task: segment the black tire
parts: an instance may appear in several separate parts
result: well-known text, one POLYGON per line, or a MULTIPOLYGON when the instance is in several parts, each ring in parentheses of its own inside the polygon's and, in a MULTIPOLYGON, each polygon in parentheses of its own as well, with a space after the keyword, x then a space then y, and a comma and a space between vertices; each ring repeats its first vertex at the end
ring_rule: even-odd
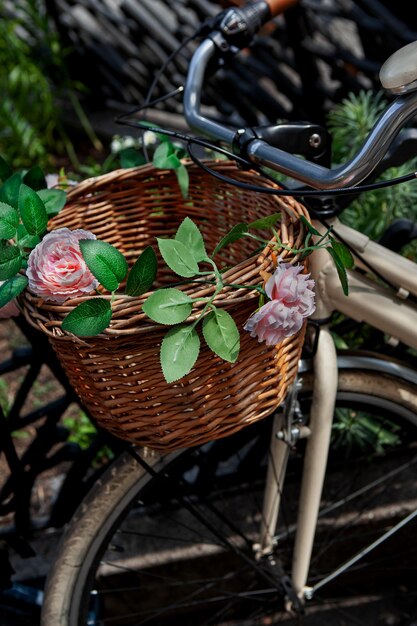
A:
MULTIPOLYGON (((265 464, 261 463, 260 451, 268 437, 268 425, 266 421, 259 425, 247 428, 239 435, 196 449, 161 457, 147 450, 140 452, 148 471, 128 452, 118 460, 84 501, 68 528, 47 582, 41 626, 83 626, 87 624, 146 624, 159 626, 213 624, 243 625, 274 624, 280 621, 282 593, 281 563, 285 568, 290 555, 302 443, 290 466, 285 491, 290 503, 278 534, 278 555, 258 562, 253 557, 252 546, 260 517, 258 510, 265 464)), ((376 372, 353 369, 339 372, 338 410, 342 410, 342 426, 336 430, 336 445, 350 419, 353 426, 344 433, 348 446, 334 448, 322 500, 327 513, 320 518, 309 583, 313 584, 393 523, 417 501, 417 486, 415 482, 417 429, 417 389, 404 380, 376 372), (353 490, 363 489, 357 499, 348 499, 353 490), (340 504, 333 509, 328 505, 335 496, 340 504), (364 491, 364 481, 372 482, 375 486, 364 491), (355 427, 359 429, 354 439, 350 438, 355 427)), ((399 543, 396 534, 378 554, 374 551, 360 564, 323 589, 343 613, 343 620, 328 622, 334 624, 372 623, 361 605, 348 600, 399 586, 411 602, 410 580, 415 579, 416 564, 415 541, 399 543)), ((307 373, 304 377, 301 406, 304 411, 309 404, 311 377, 307 373)), ((327 624, 325 614, 316 623, 327 624)))

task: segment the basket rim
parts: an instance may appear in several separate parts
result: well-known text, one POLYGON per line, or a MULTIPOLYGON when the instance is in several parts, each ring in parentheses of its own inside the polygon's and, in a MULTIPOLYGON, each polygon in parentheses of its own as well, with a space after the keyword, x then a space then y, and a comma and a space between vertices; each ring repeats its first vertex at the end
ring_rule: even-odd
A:
MULTIPOLYGON (((193 297, 206 297, 212 294, 215 289, 214 285, 196 285, 195 281, 191 282, 184 280, 182 285, 168 284, 149 291, 139 296, 131 296, 121 293, 109 294, 108 292, 89 294, 69 299, 62 303, 54 303, 33 293, 27 288, 19 298, 24 314, 30 323, 50 335, 86 342, 70 332, 61 330, 62 321, 66 315, 78 305, 93 298, 100 297, 112 302, 112 318, 111 325, 93 338, 106 338, 148 332, 162 326, 148 318, 141 309, 144 302, 152 293, 165 287, 177 287, 193 297)), ((90 197, 94 200, 95 192, 105 191, 109 187, 131 180, 140 184, 142 178, 164 179, 166 185, 177 184, 175 173, 171 170, 161 170, 150 163, 138 167, 116 170, 103 175, 86 179, 71 189, 67 195, 67 204, 76 203, 82 198, 90 197)), ((258 285, 264 281, 264 275, 271 274, 276 265, 276 257, 280 256, 285 262, 296 263, 300 257, 284 250, 272 253, 271 245, 274 241, 273 237, 259 254, 245 258, 222 273, 225 284, 233 276, 232 284, 258 285)), ((299 219, 300 215, 310 218, 304 206, 291 197, 269 196, 276 201, 277 211, 281 211, 284 229, 296 223, 300 224, 299 238, 304 228, 299 219)), ((255 291, 225 286, 214 300, 216 306, 225 308, 242 302, 255 300, 259 294, 255 291)), ((279 185, 267 179, 263 179, 258 172, 239 170, 233 161, 217 160, 206 160, 212 167, 233 172, 240 178, 251 179, 255 173, 265 186, 279 188, 279 185)), ((202 180, 212 177, 191 161, 186 166, 202 180)), ((193 321, 200 313, 205 303, 193 303, 192 312, 186 321, 193 321)), ((207 275, 207 280, 214 278, 214 274, 207 275)), ((230 185, 232 193, 235 188, 230 185)), ((284 235, 283 242, 287 241, 284 235)))

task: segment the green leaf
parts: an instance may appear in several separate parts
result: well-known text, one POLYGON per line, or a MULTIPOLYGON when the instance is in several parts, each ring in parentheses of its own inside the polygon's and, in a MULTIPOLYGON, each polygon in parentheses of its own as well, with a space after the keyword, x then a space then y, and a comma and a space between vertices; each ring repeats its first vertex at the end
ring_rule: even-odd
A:
POLYGON ((15 246, 10 246, 6 245, 0 247, 0 280, 6 280, 13 277, 18 273, 22 266, 22 257, 19 248, 15 246))
POLYGON ((273 227, 277 223, 281 216, 281 213, 274 213, 269 216, 256 220, 248 224, 248 229, 269 229, 273 227))
POLYGON ((151 246, 147 246, 143 251, 131 269, 128 276, 126 287, 126 293, 130 296, 139 296, 149 291, 156 277, 157 271, 157 258, 155 252, 151 246))
POLYGON ((180 163, 179 159, 175 155, 174 146, 169 142, 164 142, 159 145, 156 149, 154 153, 153 160, 153 164, 156 168, 163 169, 174 169, 179 166, 176 162, 180 163), (174 156, 174 159, 170 158, 174 156))
POLYGON ((157 238, 159 249, 162 256, 167 265, 178 275, 184 277, 193 277, 199 272, 199 268, 192 252, 180 241, 172 239, 161 239, 157 238))
POLYGON ((217 245, 215 249, 212 254, 212 258, 223 248, 227 245, 236 241, 245 235, 248 231, 248 225, 244 223, 239 223, 233 227, 231 231, 225 235, 217 245))
POLYGON ((310 233, 320 237, 323 235, 316 229, 315 229, 305 216, 301 215, 300 218, 300 220, 305 227, 310 233))
POLYGON ((129 168, 136 167, 142 165, 146 163, 144 156, 136 149, 131 147, 120 150, 118 154, 120 160, 120 164, 122 168, 129 168))
POLYGON ((203 335, 206 342, 210 349, 221 358, 229 362, 234 363, 238 358, 240 347, 240 337, 238 329, 232 317, 227 311, 215 308, 203 319, 203 335))
POLYGON ((204 240, 198 227, 190 218, 186 217, 181 224, 178 229, 175 236, 175 240, 184 244, 193 255, 197 263, 207 259, 207 253, 205 247, 204 240))
POLYGON ((58 214, 65 205, 66 201, 66 192, 60 189, 40 189, 37 193, 40 198, 44 204, 48 217, 52 217, 58 214))
POLYGON ((29 249, 33 249, 41 240, 38 235, 30 235, 27 231, 23 224, 19 224, 17 228, 17 240, 21 248, 29 249))
POLYGON ((13 171, 7 162, 4 158, 0 156, 0 179, 4 181, 5 181, 13 175, 13 171))
POLYGON ((43 202, 37 193, 25 184, 22 184, 19 192, 18 207, 22 221, 29 234, 36 235, 42 235, 46 229, 48 221, 48 216, 43 202))
POLYGON ((189 373, 197 360, 200 348, 200 340, 197 332, 193 326, 189 325, 181 325, 181 326, 170 329, 162 341, 160 356, 163 373, 167 383, 171 383, 179 379, 189 373))
POLYGON ((340 281, 342 286, 343 292, 347 297, 349 293, 349 288, 347 275, 346 270, 342 261, 335 250, 331 247, 326 247, 326 249, 330 254, 334 260, 340 281))
POLYGON ((19 224, 19 216, 16 210, 12 206, 2 202, 0 202, 0 239, 11 239, 16 235, 16 231, 19 224))
POLYGON ((185 199, 188 197, 189 187, 189 176, 188 171, 184 164, 179 161, 179 165, 175 169, 176 176, 181 192, 183 198, 185 199))
POLYGON ((62 329, 81 337, 94 336, 100 333, 108 327, 111 321, 112 311, 110 302, 102 298, 92 298, 81 303, 66 316, 62 323, 62 329))
POLYGON ((354 259, 349 249, 346 245, 341 242, 337 241, 332 237, 329 237, 332 247, 343 264, 345 268, 349 269, 353 268, 354 264, 354 259))
POLYGON ((3 307, 19 295, 27 287, 28 281, 26 277, 20 275, 16 275, 3 283, 0 287, 0 308, 3 307))
POLYGON ((173 325, 185 321, 192 311, 193 299, 182 291, 174 288, 164 288, 156 291, 148 297, 143 305, 143 310, 152 320, 162 324, 173 325))
POLYGON ((109 243, 103 241, 90 239, 82 239, 79 243, 82 254, 90 270, 104 288, 111 292, 115 291, 126 276, 128 269, 128 265, 126 260, 122 253, 109 243))
POLYGON ((18 200, 20 187, 22 182, 20 173, 16 173, 9 177, 0 189, 0 201, 1 201, 12 206, 13 208, 18 209, 18 200))
POLYGON ((47 185, 43 171, 39 166, 33 166, 23 177, 23 183, 29 187, 36 191, 47 188, 47 185))

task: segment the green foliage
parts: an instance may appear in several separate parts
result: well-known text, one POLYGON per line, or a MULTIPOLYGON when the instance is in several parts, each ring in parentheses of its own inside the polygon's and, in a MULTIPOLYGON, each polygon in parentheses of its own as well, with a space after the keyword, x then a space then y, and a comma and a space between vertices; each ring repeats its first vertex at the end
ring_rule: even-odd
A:
POLYGON ((7 162, 4 158, 0 156, 0 180, 5 181, 13 175, 13 171, 7 162))
POLYGON ((351 409, 336 409, 335 418, 332 435, 332 445, 336 448, 341 448, 347 457, 356 449, 369 453, 383 454, 387 448, 396 446, 401 443, 401 439, 399 435, 400 428, 388 420, 351 409))
POLYGON ((14 276, 24 267, 30 252, 37 244, 46 231, 48 219, 48 214, 56 214, 65 205, 66 195, 64 191, 43 189, 39 188, 46 183, 43 172, 39 167, 35 167, 24 173, 19 172, 14 173, 6 161, 0 157, 0 168, 4 182, 0 187, 0 280, 10 279, 14 276), (44 200, 47 201, 48 211, 45 205, 44 200))
POLYGON ((0 287, 0 308, 4 306, 19 295, 27 287, 28 281, 26 277, 21 275, 17 275, 10 278, 3 283, 0 287))
MULTIPOLYGON (((341 213, 341 221, 375 240, 379 239, 389 225, 397 218, 404 217, 417 221, 417 186, 414 180, 398 185, 364 193, 354 199, 350 206, 341 213)), ((335 107, 329 115, 329 128, 333 135, 334 161, 336 165, 354 155, 360 147, 385 105, 382 96, 371 92, 362 92, 358 96, 353 95, 335 107)), ((341 346, 353 349, 371 346, 374 350, 380 342, 380 348, 385 350, 383 339, 372 334, 368 327, 362 325, 341 334, 339 330, 337 340, 341 346)), ((403 165, 389 169, 380 176, 378 180, 387 180, 405 175, 417 170, 417 159, 413 159, 403 165)), ((417 261, 417 242, 415 241, 403 248, 402 253, 412 260, 417 261)))
MULTIPOLYGON (((88 449, 93 442, 97 434, 97 430, 83 410, 79 411, 77 415, 64 417, 63 424, 70 432, 68 439, 68 441, 77 444, 82 449, 88 449)), ((93 466, 98 466, 102 463, 114 457, 114 454, 108 446, 103 446, 98 453, 93 462, 93 466)))
POLYGON ((116 248, 107 242, 93 239, 84 239, 79 242, 80 248, 83 256, 90 270, 104 288, 111 292, 115 291, 126 276, 128 269, 128 265, 126 260, 122 253, 116 248))
POLYGON ((171 383, 188 374, 191 370, 197 360, 200 348, 200 341, 199 336, 194 326, 189 324, 173 327, 165 336, 162 342, 161 349, 161 365, 166 382, 171 383))
MULTIPOLYGON (((11 402, 9 397, 10 391, 9 386, 7 382, 4 378, 0 378, 0 406, 3 413, 6 418, 10 411, 11 406, 11 402)), ((14 436, 14 433, 11 434, 14 436)))
POLYGON ((172 325, 185 321, 192 311, 193 299, 183 292, 174 288, 164 288, 156 291, 148 297, 143 306, 143 310, 149 318, 161 324, 172 325))
MULTIPOLYGON (((189 177, 187 167, 182 163, 182 159, 188 155, 183 148, 170 140, 167 136, 161 133, 156 134, 147 130, 143 136, 143 145, 132 145, 123 147, 126 141, 132 138, 125 138, 115 137, 115 150, 116 156, 122 168, 136 167, 145 163, 152 155, 152 161, 154 166, 159 169, 171 169, 175 171, 178 182, 183 198, 188 198, 189 182, 189 177), (146 141, 145 137, 151 135, 151 141, 146 141), (148 158, 145 160, 144 151, 145 146, 148 158)), ((109 160, 106 166, 113 166, 113 161, 109 160)))
MULTIPOLYGON (((374 240, 378 240, 387 228, 396 218, 405 217, 417 221, 417 185, 413 180, 402 184, 362 194, 342 213, 341 220, 348 225, 359 230, 374 240)), ((417 159, 400 166, 389 169, 380 176, 380 180, 387 180, 408 174, 412 171, 417 169, 417 159)), ((417 259, 417 255, 410 258, 417 259)))
POLYGON ((338 164, 350 159, 357 151, 359 147, 363 144, 369 133, 387 104, 382 93, 377 94, 372 91, 362 91, 357 95, 351 94, 339 104, 333 107, 328 115, 328 129, 332 136, 333 161, 338 164))
MULTIPOLYGON (((378 239, 393 220, 400 217, 407 217, 417 221, 417 185, 412 181, 403 184, 364 193, 357 197, 347 209, 342 213, 341 221, 367 235, 374 240, 378 239)), ((339 164, 351 158, 358 150, 386 105, 382 95, 371 92, 361 92, 357 95, 352 95, 334 108, 328 115, 328 126, 333 138, 333 149, 334 163, 339 164)), ((401 166, 389 169, 380 176, 379 180, 387 180, 407 174, 417 169, 417 158, 401 166)))
POLYGON ((56 214, 65 203, 66 195, 63 191, 52 191, 45 189, 39 189, 42 184, 46 184, 43 172, 39 167, 33 168, 24 174, 20 172, 15 174, 4 158, 0 156, 0 176, 4 182, 0 186, 0 280, 5 282, 0 288, 0 307, 4 306, 20 294, 26 288, 28 281, 20 273, 26 266, 29 253, 39 242, 41 237, 46 231, 48 216, 43 199, 47 200, 49 212, 56 214))
POLYGON ((84 412, 81 411, 77 417, 65 417, 63 420, 63 424, 71 433, 67 440, 78 445, 83 449, 87 449, 90 445, 96 435, 97 430, 84 412))
MULTIPOLYGON (((213 258, 219 250, 245 236, 257 240, 263 249, 271 239, 271 234, 267 239, 254 231, 270 229, 275 237, 278 252, 282 247, 293 250, 281 242, 274 227, 279 217, 278 213, 249 223, 236 224, 221 240, 215 247, 212 257, 208 257, 201 232, 189 217, 185 218, 172 239, 157 239, 160 252, 166 264, 178 275, 202 284, 207 283, 214 285, 213 294, 205 298, 192 298, 178 288, 165 288, 156 291, 148 297, 143 305, 143 310, 153 321, 173 327, 168 331, 162 343, 160 356, 163 373, 168 382, 172 382, 189 373, 197 359, 200 347, 200 340, 196 330, 197 324, 202 323, 202 333, 207 346, 218 356, 224 360, 233 363, 238 359, 240 345, 239 331, 233 319, 228 312, 215 306, 215 299, 224 286, 223 277, 213 258), (198 301, 204 304, 192 321, 187 321, 193 310, 193 304, 198 301), (201 263, 211 265, 211 273, 200 267, 201 263)), ((327 232, 322 235, 305 220, 307 234, 305 247, 300 251, 307 254, 315 249, 324 247, 328 249, 335 261, 345 292, 347 291, 347 281, 345 268, 352 265, 353 259, 343 244, 337 241, 327 232), (314 234, 320 239, 314 243, 309 242, 314 234)), ((234 288, 245 288, 255 290, 265 297, 262 286, 229 284, 234 288)))
POLYGON ((42 189, 37 192, 44 205, 49 218, 51 218, 59 213, 61 209, 65 206, 66 200, 66 194, 64 190, 58 189, 42 189))
POLYGON ((20 271, 22 264, 23 259, 20 251, 18 247, 6 244, 3 244, 0 248, 0 280, 2 281, 7 280, 13 277, 20 271))
POLYGON ((276 225, 276 224, 280 218, 281 214, 279 213, 275 213, 265 217, 251 222, 248 226, 249 229, 256 230, 269 229, 276 225))
POLYGON ((65 318, 62 323, 62 329, 66 331, 71 332, 81 337, 93 336, 99 334, 109 326, 111 320, 112 312, 111 305, 109 301, 102 298, 92 298, 83 302, 73 309, 65 318))
POLYGON ((238 356, 240 344, 239 332, 233 319, 227 312, 216 308, 213 303, 216 296, 223 287, 222 277, 214 262, 208 258, 203 238, 201 232, 191 219, 187 217, 183 220, 173 239, 158 239, 159 250, 166 264, 181 277, 192 278, 196 276, 203 276, 208 273, 200 269, 199 263, 208 263, 212 265, 216 279, 214 294, 210 297, 202 299, 205 305, 193 322, 184 323, 191 314, 195 300, 179 289, 173 288, 165 288, 156 291, 148 297, 143 306, 143 310, 152 320, 162 324, 173 326, 164 337, 161 347, 160 357, 163 374, 167 382, 173 382, 189 373, 197 360, 200 349, 200 339, 196 329, 197 324, 202 320, 202 332, 207 345, 213 352, 226 361, 235 362, 238 356))
POLYGON ((45 166, 50 164, 48 149, 52 145, 54 128, 58 122, 58 112, 55 104, 51 85, 42 68, 37 62, 37 56, 34 47, 40 55, 40 41, 36 40, 41 33, 50 37, 50 30, 40 8, 40 2, 27 1, 22 4, 26 14, 20 15, 18 11, 13 19, 0 19, 0 62, 2 69, 0 76, 0 90, 2 94, 0 101, 0 149, 16 167, 24 167, 35 161, 45 166), (32 20, 32 37, 27 36, 28 20, 32 20), (36 30, 36 26, 41 26, 41 31, 36 30), (26 36, 22 36, 23 31, 26 36))
POLYGON ((17 211, 11 206, 5 203, 0 202, 0 239, 9 239, 13 238, 16 234, 17 228, 19 224, 19 215, 17 211))
POLYGON ((338 241, 330 235, 331 229, 322 235, 303 215, 300 219, 308 232, 305 243, 305 247, 303 251, 304 255, 309 254, 312 250, 323 246, 329 253, 334 261, 344 294, 347 296, 349 291, 348 279, 346 269, 351 269, 354 265, 354 259, 349 249, 342 242, 338 241), (311 238, 313 235, 319 238, 313 245, 310 245, 311 238))
POLYGON ((0 189, 0 200, 5 203, 11 205, 13 208, 18 209, 18 203, 19 193, 22 182, 22 177, 20 173, 15 173, 4 181, 4 182, 0 189))
POLYGON ((199 272, 198 263, 194 255, 193 251, 180 241, 175 239, 162 239, 158 238, 157 241, 160 252, 166 264, 177 274, 182 277, 192 278, 199 272))
POLYGON ((181 160, 185 155, 184 150, 165 139, 156 149, 153 158, 153 163, 155 167, 163 169, 172 169, 175 171, 180 189, 184 198, 188 197, 189 179, 187 168, 182 164, 181 160))
POLYGON ((131 296, 139 296, 149 291, 156 278, 157 270, 157 258, 155 252, 151 246, 147 246, 143 251, 129 272, 126 287, 126 293, 131 296))
POLYGON ((40 166, 36 165, 23 174, 22 182, 33 190, 38 191, 46 188, 47 186, 45 176, 40 166))
POLYGON ((181 242, 191 253, 197 263, 207 259, 207 254, 202 234, 198 228, 190 218, 186 217, 181 224, 176 233, 175 240, 181 242))
POLYGON ((65 64, 65 53, 49 18, 44 0, 16 0, 12 16, 4 3, 0 3, 0 152, 6 155, 9 162, 16 168, 25 168, 35 161, 40 167, 48 168, 53 165, 55 156, 67 153, 73 162, 74 167, 78 164, 73 147, 63 127, 61 106, 57 104, 56 95, 64 95, 65 99, 71 103, 74 112, 78 117, 92 142, 98 146, 97 140, 78 102, 76 94, 76 85, 69 80, 65 64))
POLYGON ((29 234, 41 236, 45 233, 48 221, 48 215, 44 204, 39 195, 32 189, 25 184, 22 183, 20 188, 18 200, 18 207, 22 222, 24 226, 29 234))
POLYGON ((240 239, 247 234, 248 230, 248 225, 244 223, 240 223, 235 225, 230 232, 226 234, 216 246, 212 254, 213 259, 219 251, 228 245, 240 239))
POLYGON ((212 307, 212 311, 203 319, 203 335, 206 342, 210 349, 221 358, 229 362, 233 363, 237 360, 240 348, 240 336, 236 324, 230 314, 226 311, 212 307))

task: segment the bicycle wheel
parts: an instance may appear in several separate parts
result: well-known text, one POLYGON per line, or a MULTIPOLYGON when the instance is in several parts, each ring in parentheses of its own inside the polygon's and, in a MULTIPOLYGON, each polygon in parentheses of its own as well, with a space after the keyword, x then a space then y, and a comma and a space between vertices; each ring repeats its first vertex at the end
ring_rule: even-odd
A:
MULTIPOLYGON (((163 458, 146 450, 141 454, 149 466, 147 470, 128 454, 119 459, 85 500, 68 529, 46 587, 42 626, 123 625, 221 624, 247 626, 278 623, 283 617, 283 591, 287 588, 282 568, 288 565, 295 526, 296 494, 303 443, 290 463, 284 495, 289 502, 280 521, 277 537, 277 554, 256 561, 253 550, 259 524, 265 465, 260 459, 267 454, 268 420, 232 437, 163 458)), ((372 542, 375 536, 416 505, 417 489, 414 478, 417 461, 417 389, 401 378, 360 369, 361 359, 352 360, 348 369, 340 372, 334 444, 325 485, 309 583, 314 585, 359 548, 372 542)), ((408 600, 413 597, 408 586, 417 561, 411 547, 415 542, 398 543, 397 536, 384 544, 389 550, 374 551, 334 582, 325 586, 334 607, 343 612, 343 620, 331 624, 371 623, 357 595, 369 597, 395 585, 403 585, 408 600), (343 601, 337 599, 342 588, 343 601)), ((309 410, 312 376, 306 373, 299 401, 303 413, 309 410)), ((325 614, 316 623, 327 624, 325 614)))

